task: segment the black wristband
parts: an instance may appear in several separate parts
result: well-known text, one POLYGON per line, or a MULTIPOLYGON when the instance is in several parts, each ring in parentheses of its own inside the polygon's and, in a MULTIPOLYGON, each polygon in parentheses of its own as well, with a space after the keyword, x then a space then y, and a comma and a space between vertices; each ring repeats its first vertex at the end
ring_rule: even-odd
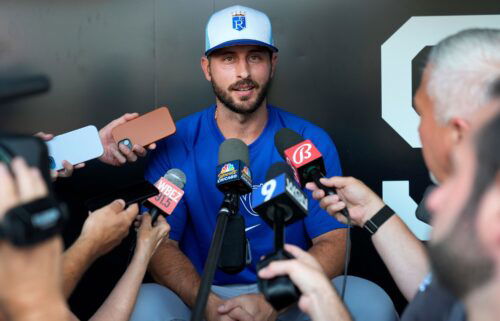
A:
POLYGON ((392 216, 396 213, 388 206, 386 205, 381 209, 369 220, 364 224, 364 229, 366 230, 372 235, 392 216))

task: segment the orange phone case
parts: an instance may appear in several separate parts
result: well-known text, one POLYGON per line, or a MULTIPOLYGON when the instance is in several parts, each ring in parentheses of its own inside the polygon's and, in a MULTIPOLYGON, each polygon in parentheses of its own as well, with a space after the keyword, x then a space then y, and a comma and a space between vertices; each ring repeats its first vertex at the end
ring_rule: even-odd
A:
POLYGON ((137 118, 118 126, 112 130, 113 139, 118 143, 123 143, 131 149, 135 143, 143 147, 162 139, 175 133, 176 129, 174 122, 167 107, 160 107, 137 118))

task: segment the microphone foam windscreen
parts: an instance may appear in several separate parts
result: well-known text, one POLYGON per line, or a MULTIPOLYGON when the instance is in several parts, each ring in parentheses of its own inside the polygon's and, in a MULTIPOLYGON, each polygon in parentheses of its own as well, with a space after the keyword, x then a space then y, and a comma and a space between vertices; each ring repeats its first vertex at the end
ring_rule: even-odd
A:
POLYGON ((250 166, 249 161, 249 155, 248 146, 244 142, 239 139, 234 138, 230 138, 225 140, 220 146, 218 155, 219 165, 236 160, 240 160, 244 162, 248 166, 250 166))
POLYGON ((266 174, 266 181, 267 181, 284 173, 288 174, 290 177, 294 177, 293 171, 292 170, 290 166, 284 162, 277 162, 272 165, 268 170, 266 174))
POLYGON ((169 181, 181 189, 183 189, 186 183, 187 179, 185 174, 182 170, 175 168, 168 170, 164 177, 169 181))
POLYGON ((305 140, 301 135, 294 131, 288 128, 282 128, 276 133, 274 138, 275 146, 282 157, 285 158, 284 154, 285 150, 305 140))

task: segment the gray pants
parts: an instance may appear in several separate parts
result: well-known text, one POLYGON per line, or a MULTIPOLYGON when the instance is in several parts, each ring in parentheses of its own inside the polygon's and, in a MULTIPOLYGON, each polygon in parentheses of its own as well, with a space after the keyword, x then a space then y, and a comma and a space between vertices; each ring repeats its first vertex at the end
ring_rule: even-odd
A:
MULTIPOLYGON (((384 290, 374 283, 364 279, 353 276, 348 276, 345 297, 345 303, 355 321, 395 321, 400 320, 391 300, 384 290)), ((191 313, 190 309, 174 292, 163 286, 153 283, 142 285, 138 297, 136 305, 130 320, 133 321, 189 321, 191 313)), ((258 289, 256 284, 244 285, 212 286, 212 291, 223 299, 227 299, 244 294, 257 293, 258 289)), ((284 313, 279 315, 278 320, 286 320, 295 321, 310 320, 308 316, 300 311, 298 307, 294 306, 284 313)), ((341 291, 343 276, 338 276, 331 281, 339 293, 341 291)))

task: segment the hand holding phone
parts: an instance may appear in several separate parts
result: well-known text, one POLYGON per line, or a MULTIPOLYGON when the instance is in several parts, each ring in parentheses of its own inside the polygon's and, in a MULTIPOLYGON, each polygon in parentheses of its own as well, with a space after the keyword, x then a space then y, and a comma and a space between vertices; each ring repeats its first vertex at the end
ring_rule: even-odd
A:
POLYGON ((101 142, 98 132, 95 126, 90 125, 85 127, 75 130, 56 136, 52 139, 46 142, 49 150, 49 158, 50 168, 53 170, 60 170, 64 168, 63 162, 64 160, 72 164, 78 164, 99 157, 105 152, 101 142))
POLYGON ((135 162, 140 157, 144 157, 147 153, 147 149, 152 150, 156 148, 155 142, 174 133, 175 131, 175 125, 169 112, 166 107, 161 107, 140 117, 138 113, 128 113, 114 120, 100 130, 99 134, 105 150, 104 155, 99 159, 103 162, 115 166, 120 166, 127 162, 135 162))

